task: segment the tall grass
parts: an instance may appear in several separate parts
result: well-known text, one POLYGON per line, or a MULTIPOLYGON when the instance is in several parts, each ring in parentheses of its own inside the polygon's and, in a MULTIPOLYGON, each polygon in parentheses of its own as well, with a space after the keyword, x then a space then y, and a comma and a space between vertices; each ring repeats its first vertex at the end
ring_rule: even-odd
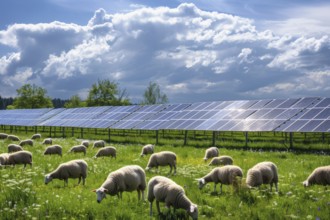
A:
MULTIPOLYGON (((88 148, 86 156, 80 154, 66 153, 72 146, 78 144, 81 140, 74 138, 53 138, 54 144, 60 144, 63 148, 63 157, 57 156, 44 156, 43 152, 46 146, 41 144, 42 140, 37 140, 33 147, 23 147, 33 153, 33 166, 23 170, 23 166, 9 167, 0 169, 0 219, 144 219, 149 218, 149 203, 138 201, 136 192, 129 193, 125 192, 122 200, 109 196, 99 204, 96 201, 96 194, 90 191, 99 187, 110 172, 129 164, 136 164, 145 167, 149 157, 139 157, 142 144, 138 143, 130 144, 127 140, 121 143, 117 142, 113 144, 117 149, 117 159, 104 158, 92 159, 98 149, 88 148), (44 175, 53 170, 61 163, 78 158, 85 159, 88 164, 88 175, 85 186, 77 185, 78 179, 69 179, 69 185, 64 188, 64 181, 54 180, 46 186, 44 182, 44 175)), ((207 184, 202 190, 198 190, 196 179, 202 177, 212 169, 202 160, 205 148, 201 146, 195 147, 193 143, 183 147, 174 140, 163 145, 157 145, 155 151, 170 150, 175 152, 178 156, 178 166, 177 175, 171 177, 174 181, 183 186, 189 198, 199 206, 199 219, 329 219, 330 213, 330 189, 323 186, 313 186, 305 189, 301 184, 316 167, 330 164, 330 156, 320 154, 298 154, 291 152, 285 152, 248 151, 241 149, 232 150, 227 148, 220 148, 220 154, 232 156, 235 164, 241 167, 245 176, 248 169, 258 162, 269 160, 277 164, 279 172, 279 192, 269 192, 269 186, 264 185, 259 189, 248 189, 244 186, 245 178, 240 191, 236 192, 229 186, 224 186, 222 194, 217 193, 213 194, 213 184, 207 184)), ((185 216, 185 212, 181 210, 169 213, 161 203, 161 208, 165 216, 175 219, 185 216)), ((147 173, 147 180, 156 175, 166 175, 170 167, 161 167, 159 173, 153 170, 147 173)), ((6 152, 9 141, 0 140, 0 152, 6 152)), ((32 135, 24 133, 19 135, 24 140, 32 135)), ((158 219, 155 204, 153 219, 158 219)), ((149 141, 153 144, 152 139, 146 140, 142 138, 141 143, 149 141)), ((204 146, 208 147, 210 143, 206 142, 204 146)))

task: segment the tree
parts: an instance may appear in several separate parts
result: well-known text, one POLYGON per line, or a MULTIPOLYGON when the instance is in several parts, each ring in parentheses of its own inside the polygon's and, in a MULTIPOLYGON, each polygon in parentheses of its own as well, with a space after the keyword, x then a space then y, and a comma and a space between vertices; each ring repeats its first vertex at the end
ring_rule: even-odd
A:
POLYGON ((149 85, 145 91, 143 97, 144 99, 141 104, 149 105, 154 104, 161 104, 168 103, 168 99, 166 95, 166 94, 161 93, 160 88, 158 84, 154 82, 149 82, 149 85))
POLYGON ((52 101, 50 97, 46 96, 47 91, 44 89, 34 84, 33 85, 27 84, 25 84, 20 88, 16 90, 18 95, 14 100, 13 106, 18 109, 22 109, 23 108, 27 109, 44 108, 52 108, 53 106, 52 101))
POLYGON ((107 106, 111 105, 115 106, 120 105, 129 105, 130 103, 126 89, 122 90, 119 88, 118 84, 109 80, 98 80, 98 82, 92 85, 92 87, 89 91, 89 93, 86 102, 88 107, 89 106, 107 106))
POLYGON ((86 103, 82 101, 80 97, 77 95, 73 95, 64 105, 65 108, 70 108, 85 107, 86 105, 86 103))

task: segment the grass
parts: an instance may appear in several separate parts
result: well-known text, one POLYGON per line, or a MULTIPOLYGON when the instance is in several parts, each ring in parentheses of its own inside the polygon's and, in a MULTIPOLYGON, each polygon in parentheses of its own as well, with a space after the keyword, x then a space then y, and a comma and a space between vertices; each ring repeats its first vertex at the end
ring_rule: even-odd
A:
MULTIPOLYGON (((117 159, 104 158, 92 159, 98 149, 89 148, 85 157, 82 153, 72 154, 66 153, 72 146, 78 144, 81 140, 74 138, 53 138, 53 144, 60 144, 63 148, 63 157, 57 156, 44 156, 43 152, 46 146, 41 144, 42 140, 37 140, 33 147, 23 147, 33 153, 33 166, 23 170, 23 166, 9 167, 0 169, 0 219, 144 219, 149 218, 149 203, 138 201, 136 192, 128 193, 124 191, 122 200, 109 196, 99 204, 96 201, 96 194, 90 191, 99 187, 110 172, 129 164, 136 164, 145 168, 149 157, 139 157, 142 144, 136 143, 131 144, 125 141, 124 144, 117 142, 113 144, 117 149, 117 159), (77 185, 78 179, 69 179, 69 185, 64 188, 64 181, 54 180, 46 186, 44 182, 44 175, 53 170, 61 163, 78 158, 85 159, 89 166, 88 175, 85 186, 77 185)), ((239 149, 220 148, 220 154, 232 156, 235 164, 241 167, 245 176, 248 169, 258 162, 269 160, 277 164, 279 172, 279 192, 269 192, 269 186, 264 185, 259 189, 248 189, 244 186, 245 178, 240 191, 236 192, 229 186, 223 186, 223 193, 219 195, 219 185, 217 194, 212 193, 214 184, 207 184, 202 190, 198 190, 196 179, 202 177, 212 169, 202 160, 205 150, 202 146, 194 147, 194 142, 190 142, 188 146, 183 147, 175 143, 175 139, 163 145, 156 145, 156 151, 168 150, 176 152, 178 156, 178 166, 177 175, 170 177, 176 182, 185 188, 186 193, 191 200, 199 206, 199 219, 328 219, 330 215, 330 189, 323 186, 313 186, 305 189, 301 184, 316 167, 330 164, 330 159, 329 155, 271 151, 250 151, 239 149)), ((186 216, 182 209, 170 213, 161 205, 164 215, 171 219, 175 219, 186 216)), ((166 175, 170 167, 161 167, 158 174, 153 170, 147 173, 147 180, 156 175, 166 175)), ((9 141, 0 140, 0 152, 6 152, 9 141)), ((158 219, 156 204, 153 206, 154 215, 152 219, 158 219)), ((31 134, 19 133, 21 139, 29 138, 31 134)), ((140 138, 141 143, 146 139, 140 138)), ((206 142, 204 147, 208 147, 206 142)))

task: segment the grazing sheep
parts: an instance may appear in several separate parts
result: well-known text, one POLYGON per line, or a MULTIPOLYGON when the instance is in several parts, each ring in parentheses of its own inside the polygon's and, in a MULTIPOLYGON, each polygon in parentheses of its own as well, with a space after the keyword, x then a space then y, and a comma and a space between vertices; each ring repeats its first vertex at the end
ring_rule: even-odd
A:
POLYGON ((219 151, 217 147, 211 147, 207 149, 206 148, 204 159, 204 161, 206 161, 211 158, 216 157, 220 156, 219 155, 219 151))
POLYGON ((224 155, 223 156, 217 157, 212 158, 211 163, 210 161, 209 166, 214 165, 231 165, 233 164, 233 160, 232 157, 224 155))
POLYGON ((18 144, 21 146, 30 145, 28 146, 33 146, 33 140, 29 139, 27 139, 22 141, 18 144))
POLYGON ((145 145, 142 149, 140 157, 141 155, 141 157, 148 154, 153 154, 154 152, 154 146, 156 145, 149 144, 145 145))
POLYGON ((87 176, 87 171, 88 165, 85 160, 78 159, 80 160, 72 160, 68 162, 63 163, 58 166, 57 169, 50 173, 46 175, 45 176, 45 184, 47 184, 53 180, 54 179, 64 180, 64 186, 69 184, 68 183, 68 179, 71 178, 79 178, 78 184, 80 184, 82 178, 83 182, 83 185, 85 185, 85 180, 87 176))
POLYGON ((2 133, 0 133, 0 139, 6 139, 8 136, 8 134, 2 133))
POLYGON ((236 188, 237 188, 240 181, 243 177, 243 173, 241 168, 237 166, 233 165, 226 165, 228 166, 219 167, 215 168, 205 176, 197 180, 199 184, 199 189, 202 189, 206 184, 210 182, 214 182, 214 187, 213 191, 216 192, 216 188, 218 183, 220 183, 220 193, 222 193, 222 184, 228 185, 232 185, 236 188))
POLYGON ((99 141, 95 141, 93 145, 93 148, 101 147, 105 147, 105 142, 102 140, 97 140, 99 141))
POLYGON ((163 152, 153 153, 149 159, 148 166, 147 164, 146 170, 150 170, 151 168, 156 167, 158 173, 158 166, 164 166, 169 165, 170 167, 170 171, 168 175, 171 174, 172 170, 172 167, 174 167, 174 171, 173 175, 176 174, 176 154, 170 151, 161 151, 163 152))
POLYGON ((57 154, 61 156, 62 156, 62 147, 59 145, 54 145, 47 147, 44 152, 44 155, 48 155, 57 154))
POLYGON ((41 134, 33 134, 31 138, 31 139, 35 140, 36 139, 40 139, 41 138, 41 134))
POLYGON ((148 185, 148 200, 150 203, 150 216, 152 216, 152 203, 156 198, 156 204, 159 215, 160 211, 159 202, 165 202, 166 207, 170 209, 171 206, 173 206, 174 210, 180 208, 185 209, 190 216, 194 219, 198 219, 198 208, 196 204, 193 204, 185 194, 185 192, 183 188, 170 179, 162 176, 155 176, 149 180, 148 185))
POLYGON ((67 152, 75 152, 73 153, 83 152, 85 156, 86 154, 86 152, 87 148, 83 145, 76 145, 78 146, 74 146, 67 152))
POLYGON ((13 135, 8 135, 7 138, 8 139, 12 141, 20 141, 20 140, 17 136, 13 135))
POLYGON ((83 140, 81 143, 81 145, 83 145, 87 148, 88 148, 90 143, 89 142, 88 140, 83 140))
POLYGON ((106 147, 99 149, 95 156, 94 157, 94 158, 101 157, 108 157, 106 156, 110 157, 110 156, 115 158, 116 160, 116 148, 112 146, 107 146, 109 147, 106 147))
POLYGON ((28 151, 19 151, 17 152, 16 152, 9 154, 8 161, 8 165, 12 165, 15 166, 17 164, 24 164, 24 169, 26 166, 26 164, 30 164, 30 167, 32 167, 32 153, 28 151))
POLYGON ((263 184, 270 184, 270 189, 272 192, 272 188, 273 184, 275 184, 276 190, 277 193, 278 191, 278 174, 276 165, 272 162, 262 162, 257 164, 250 169, 249 170, 248 169, 246 182, 247 186, 252 187, 258 187, 263 184))
POLYGON ((9 144, 8 147, 8 153, 16 152, 19 151, 23 151, 23 149, 20 145, 14 144, 9 144))
POLYGON ((104 183, 97 189, 93 190, 97 195, 97 202, 99 203, 106 197, 106 193, 112 196, 116 195, 120 198, 122 198, 122 194, 124 191, 131 192, 137 190, 138 194, 138 200, 140 200, 141 193, 142 191, 142 200, 144 200, 144 192, 146 188, 146 176, 144 170, 140 166, 136 165, 128 165, 110 173, 104 183))
POLYGON ((314 170, 309 176, 306 181, 303 182, 303 185, 306 187, 316 184, 321 185, 330 185, 330 166, 322 166, 315 169, 314 170))
POLYGON ((0 155, 0 166, 3 165, 7 165, 8 164, 8 160, 9 154, 7 153, 3 153, 1 154, 0 155))
POLYGON ((47 138, 43 140, 42 144, 51 145, 52 143, 52 139, 51 138, 47 138))

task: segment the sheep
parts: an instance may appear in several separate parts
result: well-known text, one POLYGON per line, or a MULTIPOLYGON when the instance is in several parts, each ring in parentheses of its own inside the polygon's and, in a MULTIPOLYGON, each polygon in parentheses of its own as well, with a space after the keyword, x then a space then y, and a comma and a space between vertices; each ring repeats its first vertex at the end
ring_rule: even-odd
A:
POLYGON ((31 138, 31 139, 35 140, 36 139, 40 139, 41 138, 41 134, 33 134, 31 138))
POLYGON ((209 166, 214 165, 231 165, 233 164, 233 160, 232 157, 226 155, 222 155, 224 156, 216 157, 212 158, 211 163, 210 161, 209 166))
POLYGON ((52 143, 52 139, 51 138, 47 138, 43 140, 42 144, 51 145, 52 143))
POLYGON ((23 151, 23 149, 20 145, 14 144, 9 144, 8 147, 8 153, 16 152, 19 151, 23 151))
POLYGON ((272 192, 272 188, 273 184, 275 184, 276 190, 277 193, 278 191, 278 173, 276 165, 272 162, 265 161, 267 162, 262 162, 257 164, 250 169, 248 170, 247 175, 246 183, 248 187, 258 187, 263 184, 270 184, 270 189, 272 192))
POLYGON ((206 148, 204 159, 205 163, 208 159, 215 157, 218 157, 219 155, 219 151, 217 147, 211 147, 207 149, 206 148))
POLYGON ((140 200, 141 193, 142 191, 142 199, 144 202, 144 192, 146 188, 146 175, 144 171, 140 166, 136 165, 129 165, 121 168, 110 173, 107 178, 101 186, 97 189, 93 190, 97 195, 97 202, 99 203, 106 197, 106 193, 112 196, 117 195, 118 198, 122 198, 122 194, 124 191, 131 192, 137 190, 138 194, 138 200, 140 200))
POLYGON ((62 156, 62 147, 59 145, 54 145, 47 147, 44 152, 43 154, 46 155, 58 154, 58 155, 62 156))
POLYGON ((149 159, 148 164, 146 168, 147 171, 154 167, 156 167, 158 173, 158 166, 164 166, 169 165, 170 167, 170 172, 167 174, 170 175, 172 171, 172 167, 174 167, 174 171, 173 175, 177 174, 176 173, 176 154, 170 151, 161 151, 163 152, 153 153, 149 159))
POLYGON ((88 165, 85 160, 77 159, 79 160, 73 160, 60 164, 57 168, 57 169, 48 174, 45 175, 45 184, 47 184, 53 180, 54 179, 64 180, 64 186, 69 184, 68 183, 68 179, 71 178, 79 178, 78 185, 80 184, 82 178, 83 184, 84 186, 85 184, 85 180, 87 177, 87 173, 88 165))
POLYGON ((0 155, 0 166, 3 165, 7 165, 8 164, 8 160, 9 154, 7 153, 3 153, 1 154, 0 155))
POLYGON ((8 135, 7 138, 8 139, 12 141, 20 141, 19 137, 18 137, 14 135, 8 135))
POLYGON ((145 145, 142 149, 140 157, 141 155, 141 157, 148 154, 153 154, 154 152, 154 146, 156 145, 149 144, 145 145))
POLYGON ((28 151, 19 151, 17 152, 16 152, 9 154, 8 159, 8 165, 12 165, 15 166, 17 164, 24 164, 24 169, 26 166, 26 164, 30 164, 30 167, 32 167, 32 153, 28 151))
POLYGON ((156 204, 159 215, 161 213, 160 211, 159 202, 165 202, 166 207, 170 209, 171 206, 173 206, 174 210, 180 208, 185 209, 190 216, 194 219, 198 219, 198 208, 196 204, 192 203, 186 195, 184 189, 180 186, 170 179, 162 176, 155 176, 149 180, 148 185, 148 199, 150 207, 150 216, 152 216, 152 203, 156 198, 156 204))
POLYGON ((93 157, 95 158, 100 157, 104 157, 109 156, 110 158, 110 156, 115 158, 116 160, 116 148, 112 146, 107 146, 109 147, 106 147, 99 149, 95 156, 93 157))
POLYGON ((9 134, 1 133, 0 134, 0 139, 7 139, 8 135, 9 134))
POLYGON ((330 185, 330 165, 326 166, 322 166, 315 169, 303 183, 304 186, 307 187, 315 184, 322 185, 330 185))
POLYGON ((22 141, 18 144, 23 147, 23 146, 28 145, 33 146, 33 140, 29 139, 27 139, 22 141))
POLYGON ((226 165, 228 166, 218 167, 213 169, 213 170, 203 177, 199 179, 197 179, 199 184, 199 189, 202 189, 206 184, 210 182, 214 182, 214 193, 216 193, 216 186, 219 182, 220 184, 220 195, 222 192, 222 186, 223 184, 228 185, 232 185, 236 188, 237 188, 239 183, 243 176, 243 173, 241 168, 237 166, 233 165, 226 165))
POLYGON ((86 154, 86 152, 87 148, 83 145, 75 145, 77 146, 73 146, 68 152, 75 152, 73 153, 83 152, 85 156, 86 154))
POLYGON ((95 141, 93 147, 94 148, 101 147, 105 147, 105 142, 102 140, 97 140, 99 141, 95 141))
POLYGON ((81 145, 84 145, 87 149, 89 146, 89 141, 87 140, 83 140, 81 143, 81 145))

